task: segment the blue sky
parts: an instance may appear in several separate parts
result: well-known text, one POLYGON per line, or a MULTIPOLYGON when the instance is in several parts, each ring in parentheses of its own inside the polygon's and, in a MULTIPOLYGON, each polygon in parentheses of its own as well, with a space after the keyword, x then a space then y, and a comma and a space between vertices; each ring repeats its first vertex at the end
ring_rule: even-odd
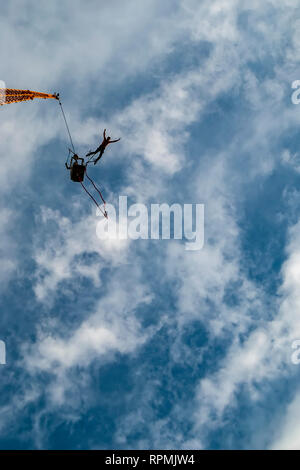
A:
POLYGON ((0 449, 280 449, 300 449, 300 368, 291 362, 292 342, 300 337, 300 221, 299 108, 291 102, 292 82, 300 78, 299 1, 169 0, 57 1, 13 0, 2 6, 0 40, 2 61, 1 76, 7 87, 60 93, 78 152, 82 154, 98 145, 103 128, 122 142, 111 146, 99 164, 89 170, 111 204, 117 204, 119 195, 127 195, 131 203, 197 203, 205 205, 205 245, 201 251, 185 251, 183 241, 125 240, 99 240, 96 235, 97 217, 94 207, 78 185, 71 183, 64 166, 68 139, 56 101, 37 101, 0 107, 1 196, 0 339, 6 342, 7 364, 0 366, 0 449))

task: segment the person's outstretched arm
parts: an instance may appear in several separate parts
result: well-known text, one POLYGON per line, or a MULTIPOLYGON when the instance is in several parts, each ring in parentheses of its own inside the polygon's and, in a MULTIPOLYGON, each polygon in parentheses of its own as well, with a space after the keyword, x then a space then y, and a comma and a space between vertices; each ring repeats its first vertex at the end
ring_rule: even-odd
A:
POLYGON ((106 139, 106 129, 104 129, 103 136, 104 139, 106 139))
POLYGON ((113 140, 112 140, 108 143, 114 143, 120 141, 120 137, 119 139, 113 140))

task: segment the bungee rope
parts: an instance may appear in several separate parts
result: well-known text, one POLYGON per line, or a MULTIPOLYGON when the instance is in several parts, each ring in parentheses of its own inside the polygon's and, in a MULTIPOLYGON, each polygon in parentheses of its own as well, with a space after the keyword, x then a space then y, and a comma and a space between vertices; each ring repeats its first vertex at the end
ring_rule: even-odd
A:
MULTIPOLYGON (((106 204, 104 200, 103 207, 104 205, 104 209, 103 211, 100 205, 99 205, 95 199, 89 192, 81 181, 80 182, 81 185, 85 191, 93 201, 102 214, 105 218, 109 218, 108 217, 106 209, 106 204)), ((100 195, 103 201, 103 198, 100 192, 96 187, 93 182, 92 182, 94 186, 100 195)), ((89 177, 87 178, 91 181, 92 181, 89 177)))
POLYGON ((66 118, 63 107, 62 103, 59 97, 59 94, 57 94, 58 98, 58 100, 63 117, 66 127, 69 137, 72 149, 73 149, 74 154, 76 153, 75 150, 75 149, 71 135, 70 131, 66 118))
MULTIPOLYGON (((104 210, 103 208, 103 211, 100 205, 99 205, 95 199, 86 188, 82 182, 81 180, 80 182, 81 185, 85 191, 93 201, 104 217, 108 218, 107 212, 106 209, 106 203, 100 190, 95 184, 93 180, 88 176, 86 169, 85 170, 85 174, 88 179, 92 184, 95 189, 98 193, 103 203, 104 210)), ((69 137, 72 149, 69 148, 69 152, 66 163, 68 163, 71 151, 74 155, 77 155, 75 151, 75 149, 70 131, 64 111, 62 103, 59 97, 59 94, 56 94, 60 107, 69 137)), ((91 162, 91 157, 86 163, 85 168, 87 164, 91 162)))

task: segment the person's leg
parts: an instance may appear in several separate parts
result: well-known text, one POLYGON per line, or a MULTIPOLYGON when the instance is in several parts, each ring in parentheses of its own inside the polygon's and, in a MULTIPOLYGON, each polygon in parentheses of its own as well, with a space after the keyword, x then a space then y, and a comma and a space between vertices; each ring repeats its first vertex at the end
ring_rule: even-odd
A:
POLYGON ((99 161, 102 156, 104 152, 104 150, 101 150, 99 155, 95 161, 94 160, 94 165, 99 161))
POLYGON ((98 152, 94 151, 96 152, 91 151, 87 153, 86 156, 87 157, 93 155, 94 155, 98 152))

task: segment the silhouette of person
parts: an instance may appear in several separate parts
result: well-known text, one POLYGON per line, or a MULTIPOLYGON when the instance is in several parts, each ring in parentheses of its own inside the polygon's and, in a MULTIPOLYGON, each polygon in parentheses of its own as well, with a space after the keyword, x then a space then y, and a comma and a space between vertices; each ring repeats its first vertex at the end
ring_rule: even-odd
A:
POLYGON ((104 129, 103 136, 103 140, 99 147, 94 151, 90 151, 90 152, 86 154, 86 157, 93 156, 91 155, 96 155, 99 151, 99 156, 95 159, 94 164, 95 165, 102 156, 105 150, 105 149, 109 144, 117 142, 121 139, 111 140, 111 137, 109 136, 106 137, 106 129, 104 129))

